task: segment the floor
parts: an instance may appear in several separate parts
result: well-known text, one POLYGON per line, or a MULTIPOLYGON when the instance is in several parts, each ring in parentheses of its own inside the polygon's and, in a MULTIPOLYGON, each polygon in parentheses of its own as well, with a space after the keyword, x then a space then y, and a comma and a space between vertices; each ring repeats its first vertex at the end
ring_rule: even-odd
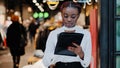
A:
MULTIPOLYGON (((13 68, 12 59, 11 55, 8 48, 5 50, 0 50, 0 68, 13 68)), ((21 68, 29 63, 27 62, 29 57, 31 57, 33 55, 34 51, 34 45, 33 45, 30 43, 29 42, 25 49, 25 53, 26 51, 25 55, 21 56, 20 64, 20 68, 21 68)))

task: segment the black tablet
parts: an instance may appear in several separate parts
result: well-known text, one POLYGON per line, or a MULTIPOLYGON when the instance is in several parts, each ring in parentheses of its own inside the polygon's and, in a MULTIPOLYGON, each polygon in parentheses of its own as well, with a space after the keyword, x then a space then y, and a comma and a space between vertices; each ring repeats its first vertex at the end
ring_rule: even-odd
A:
POLYGON ((72 41, 73 42, 79 45, 80 45, 83 37, 85 35, 81 33, 71 33, 63 32, 59 34, 58 37, 56 46, 55 51, 54 53, 58 55, 63 55, 72 56, 76 56, 76 54, 72 52, 67 49, 69 46, 75 47, 76 46, 72 45, 72 41))

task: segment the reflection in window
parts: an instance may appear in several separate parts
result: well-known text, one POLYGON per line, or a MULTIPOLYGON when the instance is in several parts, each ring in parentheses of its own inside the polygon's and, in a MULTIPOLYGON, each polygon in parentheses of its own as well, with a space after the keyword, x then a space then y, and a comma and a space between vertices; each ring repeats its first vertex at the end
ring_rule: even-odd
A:
POLYGON ((116 68, 120 68, 120 56, 117 56, 116 59, 116 68))
POLYGON ((117 15, 120 15, 120 0, 117 0, 116 3, 116 11, 117 15))
POLYGON ((120 21, 117 21, 116 24, 116 50, 119 51, 120 51, 120 21))

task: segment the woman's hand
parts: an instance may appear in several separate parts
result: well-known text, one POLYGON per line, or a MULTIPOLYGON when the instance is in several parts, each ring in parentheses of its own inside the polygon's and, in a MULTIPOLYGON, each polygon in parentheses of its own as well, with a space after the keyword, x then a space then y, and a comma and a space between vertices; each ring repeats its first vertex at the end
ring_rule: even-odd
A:
POLYGON ((79 47, 81 46, 75 43, 71 43, 76 47, 69 46, 68 49, 68 50, 73 52, 78 55, 79 55, 79 56, 82 60, 84 57, 84 53, 81 47, 79 47))
POLYGON ((55 64, 52 64, 52 66, 51 64, 49 68, 54 68, 55 66, 55 64))

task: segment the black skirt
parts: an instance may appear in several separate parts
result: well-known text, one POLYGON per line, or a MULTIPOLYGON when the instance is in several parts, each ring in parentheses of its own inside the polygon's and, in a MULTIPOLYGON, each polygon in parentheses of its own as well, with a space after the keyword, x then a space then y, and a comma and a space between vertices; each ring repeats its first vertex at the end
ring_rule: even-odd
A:
POLYGON ((24 47, 20 48, 21 47, 17 48, 10 48, 10 52, 12 56, 21 56, 25 54, 25 48, 24 47))
POLYGON ((71 62, 65 63, 61 62, 57 62, 54 68, 83 68, 80 62, 71 62))

